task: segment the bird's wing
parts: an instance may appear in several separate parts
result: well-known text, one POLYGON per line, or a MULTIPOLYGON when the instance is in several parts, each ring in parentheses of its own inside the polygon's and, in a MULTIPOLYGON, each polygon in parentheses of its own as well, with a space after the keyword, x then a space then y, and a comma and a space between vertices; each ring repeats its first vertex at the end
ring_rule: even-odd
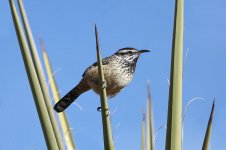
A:
MULTIPOLYGON (((96 61, 95 63, 94 63, 85 70, 82 76, 83 77, 86 75, 87 71, 94 67, 96 67, 98 65, 96 61)), ((103 59, 102 60, 102 65, 107 65, 108 64, 111 57, 107 57, 103 59)))

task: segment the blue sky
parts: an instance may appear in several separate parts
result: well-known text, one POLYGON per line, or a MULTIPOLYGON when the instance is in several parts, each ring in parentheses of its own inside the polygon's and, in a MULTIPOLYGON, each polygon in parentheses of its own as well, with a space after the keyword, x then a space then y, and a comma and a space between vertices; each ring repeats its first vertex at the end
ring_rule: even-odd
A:
MULTIPOLYGON (((139 150, 141 143, 141 125, 142 115, 146 102, 146 82, 150 79, 153 104, 155 125, 155 129, 166 124, 168 99, 168 85, 167 81, 169 77, 173 24, 174 1, 126 0, 105 1, 101 0, 65 1, 32 1, 24 0, 24 3, 37 46, 40 50, 38 43, 38 36, 43 37, 54 71, 59 70, 55 76, 62 96, 78 83, 84 70, 96 60, 94 28, 94 23, 98 25, 101 50, 103 57, 110 55, 120 48, 129 46, 139 49, 150 49, 151 53, 142 56, 139 60, 133 81, 119 94, 110 100, 109 104, 112 111, 112 128, 116 141, 115 146, 116 150, 139 150)), ((213 124, 211 143, 211 149, 217 150, 226 149, 226 122, 225 118, 226 110, 225 93, 226 77, 226 41, 226 15, 225 11, 226 1, 222 0, 210 1, 198 0, 200 1, 185 1, 184 53, 189 49, 184 68, 183 89, 183 106, 191 99, 195 97, 202 97, 206 100, 194 102, 190 107, 187 113, 184 124, 184 150, 197 150, 201 149, 213 98, 217 98, 213 124)), ((19 149, 28 150, 35 150, 46 149, 45 143, 23 62, 13 24, 8 1, 0 1, 0 18, 1 22, 0 31, 0 62, 1 66, 0 83, 0 116, 1 120, 0 129, 0 149, 6 149, 15 150, 19 149)), ((101 114, 95 110, 100 104, 99 98, 94 92, 89 91, 78 98, 77 102, 83 109, 82 111, 74 104, 66 111, 78 150, 103 150, 101 114)), ((161 130, 156 139, 156 150, 164 150, 165 140, 165 130, 161 130)))

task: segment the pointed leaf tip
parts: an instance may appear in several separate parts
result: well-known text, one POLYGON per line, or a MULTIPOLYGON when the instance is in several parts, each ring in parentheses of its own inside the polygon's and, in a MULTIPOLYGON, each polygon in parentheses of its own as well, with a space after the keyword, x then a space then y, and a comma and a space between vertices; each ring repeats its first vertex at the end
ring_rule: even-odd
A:
POLYGON ((39 36, 39 41, 41 48, 42 52, 46 52, 46 49, 42 38, 40 37, 39 36))
POLYGON ((211 112, 210 119, 211 124, 212 123, 213 115, 215 106, 216 96, 213 101, 211 112))

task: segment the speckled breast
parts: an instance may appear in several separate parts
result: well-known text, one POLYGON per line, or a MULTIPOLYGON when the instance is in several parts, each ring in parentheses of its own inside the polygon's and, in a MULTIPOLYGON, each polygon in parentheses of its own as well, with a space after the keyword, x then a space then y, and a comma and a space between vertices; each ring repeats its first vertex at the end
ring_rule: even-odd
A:
MULTIPOLYGON (((119 64, 121 63, 110 62, 109 64, 105 65, 103 65, 104 78, 105 78, 107 85, 106 89, 107 95, 108 96, 114 96, 132 80, 132 74, 128 72, 127 68, 126 68, 119 64)), ((99 84, 98 71, 98 67, 96 66, 91 68, 90 68, 86 74, 86 76, 84 77, 90 87, 91 87, 98 95, 100 90, 99 84)))

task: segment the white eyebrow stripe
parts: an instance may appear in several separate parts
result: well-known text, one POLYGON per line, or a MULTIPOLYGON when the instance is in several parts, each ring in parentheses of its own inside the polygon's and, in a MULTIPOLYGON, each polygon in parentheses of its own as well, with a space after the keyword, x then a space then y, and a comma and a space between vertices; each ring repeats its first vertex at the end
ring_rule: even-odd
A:
POLYGON ((128 52, 136 53, 138 51, 134 50, 123 50, 119 52, 122 53, 130 53, 128 52))

